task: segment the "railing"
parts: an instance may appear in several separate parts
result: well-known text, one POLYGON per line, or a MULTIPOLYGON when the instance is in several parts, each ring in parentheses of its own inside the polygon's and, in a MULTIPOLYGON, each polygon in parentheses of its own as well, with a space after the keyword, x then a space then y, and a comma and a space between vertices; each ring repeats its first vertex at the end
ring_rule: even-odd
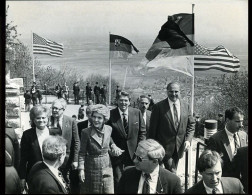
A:
POLYGON ((195 163, 196 161, 195 168, 195 185, 197 183, 198 179, 198 174, 197 163, 199 156, 200 145, 201 146, 207 147, 205 146, 208 146, 204 143, 200 142, 197 143, 196 154, 196 159, 195 163))

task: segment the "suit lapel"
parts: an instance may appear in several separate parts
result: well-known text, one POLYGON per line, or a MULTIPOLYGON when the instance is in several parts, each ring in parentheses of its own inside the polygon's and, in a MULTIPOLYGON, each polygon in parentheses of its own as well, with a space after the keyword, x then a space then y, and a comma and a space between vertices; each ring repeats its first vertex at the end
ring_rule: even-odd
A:
POLYGON ((163 176, 162 168, 160 166, 159 169, 159 174, 157 184, 156 193, 158 194, 166 192, 165 188, 166 190, 167 188, 167 182, 163 176))
POLYGON ((185 128, 183 128, 183 122, 187 121, 188 119, 187 118, 187 114, 186 109, 187 111, 185 103, 183 103, 180 99, 180 119, 178 128, 178 132, 180 130, 185 130, 185 128))
POLYGON ((101 148, 101 144, 99 142, 99 138, 95 130, 95 128, 94 130, 92 126, 91 132, 91 136, 97 143, 101 148))
POLYGON ((33 144, 34 146, 34 148, 38 148, 41 158, 42 159, 43 159, 41 150, 39 145, 38 138, 36 132, 36 128, 34 128, 33 131, 30 132, 32 132, 31 135, 32 140, 34 140, 33 144))
POLYGON ((222 141, 227 153, 229 157, 230 161, 232 161, 232 153, 230 143, 227 135, 225 130, 223 130, 223 133, 221 135, 221 141, 222 141))
POLYGON ((203 183, 203 180, 202 180, 199 182, 198 189, 199 187, 198 192, 200 193, 207 194, 206 190, 203 183))
POLYGON ((238 135, 240 143, 240 147, 243 147, 247 145, 246 140, 246 138, 244 134, 240 131, 239 130, 238 135))
POLYGON ((124 129, 120 114, 118 108, 119 110, 118 106, 115 111, 115 113, 116 123, 119 128, 118 129, 123 136, 124 137, 125 137, 126 139, 127 135, 124 129))

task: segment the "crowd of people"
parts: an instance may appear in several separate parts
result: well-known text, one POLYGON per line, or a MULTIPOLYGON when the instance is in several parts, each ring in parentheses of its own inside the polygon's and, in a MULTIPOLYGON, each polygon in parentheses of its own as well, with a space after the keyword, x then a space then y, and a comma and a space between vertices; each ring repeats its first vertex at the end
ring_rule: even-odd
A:
MULTIPOLYGON (((12 151, 6 150, 6 155, 10 162, 6 162, 6 168, 11 167, 12 175, 6 171, 6 193, 20 193, 24 191, 28 193, 79 194, 99 193, 120 194, 148 194, 153 193, 178 194, 183 192, 180 179, 177 174, 177 169, 179 161, 190 147, 195 130, 196 120, 192 115, 190 106, 180 98, 180 85, 176 82, 172 82, 167 85, 167 97, 153 105, 149 111, 151 99, 148 95, 141 95, 138 100, 138 109, 130 106, 131 95, 125 91, 118 90, 117 99, 117 106, 111 110, 101 102, 100 95, 95 98, 95 104, 89 104, 85 110, 83 105, 79 110, 79 114, 86 114, 87 120, 78 122, 64 113, 68 102, 63 98, 56 99, 52 104, 51 110, 42 104, 35 105, 30 111, 31 128, 24 131, 21 141, 20 147, 12 147, 12 151), (14 156, 20 152, 20 161, 14 156)), ((243 130, 243 124, 244 114, 242 110, 236 107, 226 109, 225 116, 225 124, 222 129, 210 137, 204 150, 197 161, 196 165, 203 179, 184 192, 190 194, 211 193, 248 193, 247 149, 248 141, 247 133, 243 130)), ((95 97, 98 93, 98 82, 94 89, 95 97)), ((77 90, 78 84, 74 84, 77 90)))

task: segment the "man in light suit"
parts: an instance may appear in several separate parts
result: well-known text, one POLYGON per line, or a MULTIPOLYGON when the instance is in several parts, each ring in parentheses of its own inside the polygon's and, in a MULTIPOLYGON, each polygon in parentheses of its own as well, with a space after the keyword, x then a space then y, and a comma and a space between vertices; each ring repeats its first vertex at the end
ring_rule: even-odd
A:
POLYGON ((190 146, 190 143, 194 134, 195 126, 195 121, 192 116, 191 111, 188 105, 180 99, 180 85, 176 82, 172 82, 167 85, 167 92, 168 98, 165 99, 157 103, 153 106, 152 112, 150 120, 149 137, 158 141, 164 148, 166 153, 163 161, 165 168, 172 172, 176 173, 178 163, 180 158, 182 158, 184 151, 187 151, 190 146))
POLYGON ((42 147, 43 162, 41 161, 37 162, 32 168, 28 176, 27 182, 30 194, 68 194, 68 187, 63 179, 60 175, 58 168, 63 164, 66 154, 66 145, 67 141, 60 136, 50 136, 44 140, 42 147))
POLYGON ((182 192, 181 187, 181 182, 178 176, 163 168, 159 165, 159 161, 163 161, 162 160, 165 154, 164 148, 156 141, 152 139, 147 139, 139 142, 137 149, 134 156, 134 162, 135 166, 128 168, 124 171, 122 176, 119 182, 118 189, 119 194, 123 193, 132 194, 157 194, 161 193, 168 194, 178 194, 182 192))
POLYGON ((146 127, 146 137, 147 139, 149 135, 149 131, 150 121, 151 111, 148 110, 150 103, 150 101, 149 97, 145 95, 141 95, 139 99, 139 103, 138 107, 140 110, 142 114, 146 127))
POLYGON ((246 132, 242 130, 243 128, 243 122, 244 116, 243 112, 240 108, 236 107, 232 107, 234 108, 227 109, 225 112, 225 120, 226 124, 224 130, 219 131, 210 137, 207 144, 207 148, 216 151, 222 155, 222 159, 224 163, 223 169, 222 169, 224 178, 225 177, 235 177, 235 171, 232 167, 232 163, 233 159, 236 154, 239 147, 242 147, 247 146, 248 137, 246 132))
POLYGON ((110 111, 110 120, 106 123, 112 127, 112 132, 111 136, 114 142, 120 149, 124 151, 119 157, 111 157, 111 163, 112 161, 114 179, 115 191, 116 193, 116 188, 122 173, 125 167, 134 165, 132 159, 138 143, 140 141, 146 139, 146 130, 142 115, 140 110, 130 107, 129 108, 130 102, 130 95, 124 91, 119 92, 117 103, 118 103, 118 107, 110 111))
POLYGON ((238 194, 242 194, 244 193, 242 184, 241 184, 240 180, 236 178, 226 177, 222 177, 222 162, 223 162, 218 152, 209 150, 204 150, 197 162, 197 165, 198 169, 202 176, 202 180, 190 188, 184 193, 189 194, 234 194, 232 193, 238 194))
MULTIPOLYGON (((68 183, 68 178, 67 174, 69 173, 71 175, 73 170, 77 170, 78 164, 78 154, 80 145, 79 140, 77 124, 75 120, 74 120, 70 117, 63 114, 66 108, 67 102, 62 98, 59 99, 56 99, 52 104, 52 115, 51 120, 50 122, 52 127, 57 127, 55 128, 49 128, 51 136, 52 135, 60 135, 67 140, 67 144, 66 157, 64 162, 60 169, 62 172, 63 176, 68 183)), ((78 175, 75 176, 78 177, 78 175)))

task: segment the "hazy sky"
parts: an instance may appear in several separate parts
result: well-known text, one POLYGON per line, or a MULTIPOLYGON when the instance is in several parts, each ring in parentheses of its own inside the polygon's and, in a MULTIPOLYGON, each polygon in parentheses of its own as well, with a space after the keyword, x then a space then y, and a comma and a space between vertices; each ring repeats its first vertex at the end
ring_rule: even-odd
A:
POLYGON ((145 38, 151 44, 157 35, 162 24, 167 20, 167 16, 178 13, 192 13, 192 3, 196 4, 194 10, 195 16, 195 40, 199 42, 209 42, 221 44, 242 42, 243 43, 248 42, 248 0, 164 0, 160 1, 156 0, 145 0, 139 1, 133 1, 6 1, 6 5, 10 6, 8 13, 7 21, 13 20, 18 27, 18 32, 22 34, 20 40, 28 43, 31 38, 31 32, 34 32, 43 37, 62 43, 66 41, 76 40, 77 38, 84 39, 91 37, 107 40, 109 32, 126 37, 133 42, 137 39, 145 38))

